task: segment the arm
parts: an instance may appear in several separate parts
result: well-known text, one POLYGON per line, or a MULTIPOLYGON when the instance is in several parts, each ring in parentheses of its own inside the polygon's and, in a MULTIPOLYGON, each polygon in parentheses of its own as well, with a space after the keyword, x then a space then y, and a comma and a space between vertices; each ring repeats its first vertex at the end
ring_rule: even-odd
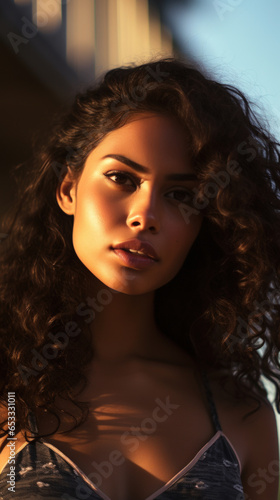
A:
POLYGON ((242 474, 242 480, 246 500, 278 500, 279 470, 279 448, 275 415, 271 405, 268 403, 263 403, 260 409, 254 414, 248 418, 248 422, 246 426, 246 434, 245 438, 248 444, 248 452, 242 474))

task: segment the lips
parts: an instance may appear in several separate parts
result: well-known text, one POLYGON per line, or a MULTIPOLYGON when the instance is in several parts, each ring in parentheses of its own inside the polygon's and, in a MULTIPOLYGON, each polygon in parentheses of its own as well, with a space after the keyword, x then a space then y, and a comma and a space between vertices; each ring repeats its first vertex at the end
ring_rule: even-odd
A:
POLYGON ((132 239, 113 246, 112 248, 115 250, 123 250, 128 252, 129 254, 141 257, 148 257, 158 262, 159 258, 152 245, 147 242, 139 240, 140 239, 132 239))

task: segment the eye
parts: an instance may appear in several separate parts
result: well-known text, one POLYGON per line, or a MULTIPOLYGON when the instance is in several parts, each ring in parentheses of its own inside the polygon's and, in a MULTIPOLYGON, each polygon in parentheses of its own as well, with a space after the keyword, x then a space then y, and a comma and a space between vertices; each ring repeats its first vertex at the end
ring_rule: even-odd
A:
POLYGON ((190 202, 193 196, 193 193, 190 191, 182 189, 175 189, 166 194, 167 197, 170 198, 179 203, 186 203, 190 202))
POLYGON ((105 172, 105 177, 109 178, 112 182, 118 185, 126 186, 131 187, 135 187, 139 184, 135 178, 125 172, 121 171, 111 171, 106 173, 105 172))

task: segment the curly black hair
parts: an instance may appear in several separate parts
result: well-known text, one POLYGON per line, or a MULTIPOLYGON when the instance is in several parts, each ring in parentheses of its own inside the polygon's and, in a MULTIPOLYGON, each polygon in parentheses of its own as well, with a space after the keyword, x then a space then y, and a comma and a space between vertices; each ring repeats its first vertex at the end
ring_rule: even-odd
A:
POLYGON ((28 412, 43 409, 57 415, 59 428, 60 416, 54 400, 58 394, 78 405, 81 410, 81 418, 77 425, 87 417, 87 405, 76 401, 74 388, 85 385, 84 368, 94 356, 91 340, 89 320, 82 314, 89 272, 77 257, 72 244, 73 220, 59 209, 55 193, 68 168, 77 180, 89 154, 109 132, 124 125, 137 113, 154 112, 176 117, 184 125, 193 167, 200 181, 189 206, 182 206, 182 214, 187 224, 191 213, 202 213, 204 217, 200 232, 177 276, 169 283, 156 291, 155 316, 160 329, 188 352, 203 369, 221 374, 238 395, 253 395, 257 399, 266 396, 263 376, 275 385, 277 409, 280 413, 279 317, 280 191, 279 144, 253 110, 247 98, 236 88, 215 81, 184 61, 169 58, 156 60, 139 66, 133 65, 110 70, 91 88, 77 96, 71 110, 55 127, 49 142, 34 158, 24 179, 18 168, 20 183, 18 199, 12 212, 4 219, 2 231, 9 235, 0 244, 0 355, 1 405, 6 406, 7 391, 15 391, 17 396, 17 429, 28 429, 28 412))

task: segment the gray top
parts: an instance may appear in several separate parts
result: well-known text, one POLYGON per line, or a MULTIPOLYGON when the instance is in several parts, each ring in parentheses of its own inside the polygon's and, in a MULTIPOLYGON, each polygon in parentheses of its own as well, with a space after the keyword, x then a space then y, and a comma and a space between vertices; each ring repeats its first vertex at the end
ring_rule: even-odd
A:
MULTIPOLYGON (((40 439, 25 444, 16 456, 16 474, 14 491, 8 490, 10 486, 7 482, 10 465, 6 464, 0 476, 0 500, 40 500, 44 499, 53 500, 112 500, 104 493, 82 472, 80 468, 58 449, 52 445, 40 439)), ((204 376, 204 384, 211 416, 216 433, 200 450, 192 460, 169 481, 145 500, 187 500, 191 499, 206 500, 244 500, 244 496, 240 473, 240 462, 232 445, 221 429, 215 405, 206 376, 204 376)), ((30 413, 30 425, 33 433, 36 434, 37 428, 34 415, 30 413)))

